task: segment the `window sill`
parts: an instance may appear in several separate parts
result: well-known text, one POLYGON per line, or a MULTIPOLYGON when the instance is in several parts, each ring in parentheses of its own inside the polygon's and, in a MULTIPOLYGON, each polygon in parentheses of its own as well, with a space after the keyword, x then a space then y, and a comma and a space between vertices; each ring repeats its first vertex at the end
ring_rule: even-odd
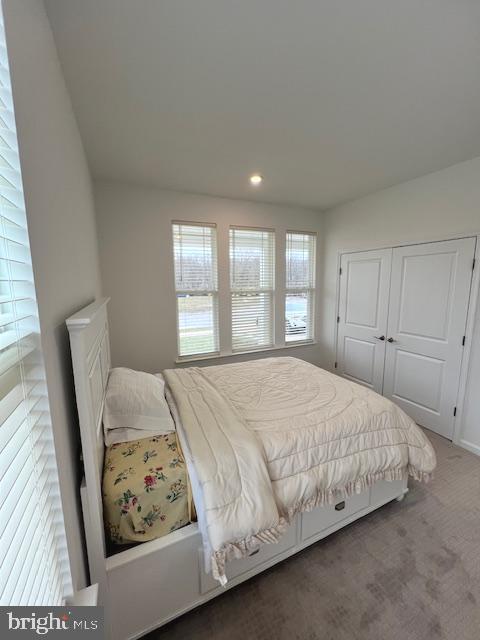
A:
POLYGON ((213 360, 238 356, 268 352, 278 351, 295 347, 301 347, 319 344, 317 340, 304 340, 302 341, 296 341, 284 345, 278 346, 267 347, 253 350, 239 351, 225 353, 205 354, 207 355, 190 356, 180 357, 175 360, 175 364, 179 364, 207 360, 213 360))

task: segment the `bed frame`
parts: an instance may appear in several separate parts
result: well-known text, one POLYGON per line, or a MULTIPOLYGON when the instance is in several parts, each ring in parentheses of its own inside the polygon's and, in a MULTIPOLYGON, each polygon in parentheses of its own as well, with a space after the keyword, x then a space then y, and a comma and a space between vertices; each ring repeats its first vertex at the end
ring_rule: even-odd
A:
MULTIPOLYGON (((91 583, 99 586, 99 603, 105 605, 107 633, 110 640, 130 640, 141 636, 222 593, 224 589, 204 571, 202 540, 196 524, 191 524, 163 537, 108 556, 104 529, 101 485, 103 468, 104 446, 102 419, 106 385, 110 367, 110 354, 107 309, 108 299, 101 299, 84 308, 67 320, 70 339, 85 473, 81 488, 81 497, 91 583)), ((228 588, 235 586, 392 500, 401 500, 408 490, 406 480, 392 482, 380 481, 369 489, 331 506, 321 507, 298 516, 278 543, 265 545, 246 559, 232 561, 227 567, 228 588)))

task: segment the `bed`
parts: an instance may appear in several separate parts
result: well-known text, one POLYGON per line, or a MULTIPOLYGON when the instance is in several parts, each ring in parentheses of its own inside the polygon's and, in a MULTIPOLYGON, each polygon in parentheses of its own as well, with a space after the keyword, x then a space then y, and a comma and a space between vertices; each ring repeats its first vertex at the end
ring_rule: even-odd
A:
POLYGON ((171 409, 187 465, 199 521, 161 532, 161 536, 110 555, 105 535, 102 483, 105 449, 102 418, 110 366, 107 299, 99 300, 68 319, 85 472, 81 493, 91 583, 98 583, 101 602, 106 608, 109 637, 116 640, 137 638, 273 565, 392 500, 401 500, 407 491, 407 474, 426 481, 435 467, 434 453, 421 431, 395 410, 393 405, 376 396, 367 396, 358 385, 343 388, 342 379, 290 358, 278 359, 267 368, 283 367, 283 374, 272 383, 259 364, 247 369, 230 365, 227 376, 221 367, 179 369, 165 372, 171 409), (370 435, 362 434, 362 421, 374 402, 380 403, 375 408, 377 424, 370 435), (308 421, 324 410, 324 441, 315 440, 315 426, 308 421), (365 448, 377 453, 361 457, 358 437, 364 438, 365 448), (297 368, 293 393, 284 393, 292 384, 291 367, 297 368), (302 435, 292 439, 292 419, 302 435), (295 417, 295 407, 312 408, 295 417), (318 468, 325 467, 323 485, 319 480, 318 468), (341 440, 328 436, 343 429, 341 440), (299 402, 281 403, 288 396, 299 402), (280 460, 297 460, 291 467, 280 460), (252 396, 253 389, 261 390, 260 396, 252 396), (378 433, 389 441, 378 442, 378 433), (351 409, 357 417, 351 420, 351 409))

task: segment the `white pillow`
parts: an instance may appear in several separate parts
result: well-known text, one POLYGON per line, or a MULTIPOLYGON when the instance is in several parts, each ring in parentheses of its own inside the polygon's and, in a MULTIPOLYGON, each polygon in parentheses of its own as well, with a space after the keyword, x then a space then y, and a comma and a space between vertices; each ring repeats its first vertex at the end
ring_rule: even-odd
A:
POLYGON ((115 368, 110 371, 107 386, 103 416, 103 421, 106 446, 121 442, 126 442, 151 436, 167 434, 175 431, 175 426, 165 396, 165 383, 162 375, 154 375, 125 368, 115 368))

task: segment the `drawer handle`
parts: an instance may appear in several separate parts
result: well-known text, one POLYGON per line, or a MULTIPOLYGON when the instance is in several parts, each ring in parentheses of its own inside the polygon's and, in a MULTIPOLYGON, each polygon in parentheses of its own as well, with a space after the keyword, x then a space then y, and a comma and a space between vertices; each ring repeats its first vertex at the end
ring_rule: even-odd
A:
POLYGON ((249 557, 256 555, 259 551, 261 549, 257 549, 253 551, 249 554, 249 557))
POLYGON ((344 509, 345 507, 345 501, 341 501, 335 505, 335 509, 336 511, 340 511, 344 509))

